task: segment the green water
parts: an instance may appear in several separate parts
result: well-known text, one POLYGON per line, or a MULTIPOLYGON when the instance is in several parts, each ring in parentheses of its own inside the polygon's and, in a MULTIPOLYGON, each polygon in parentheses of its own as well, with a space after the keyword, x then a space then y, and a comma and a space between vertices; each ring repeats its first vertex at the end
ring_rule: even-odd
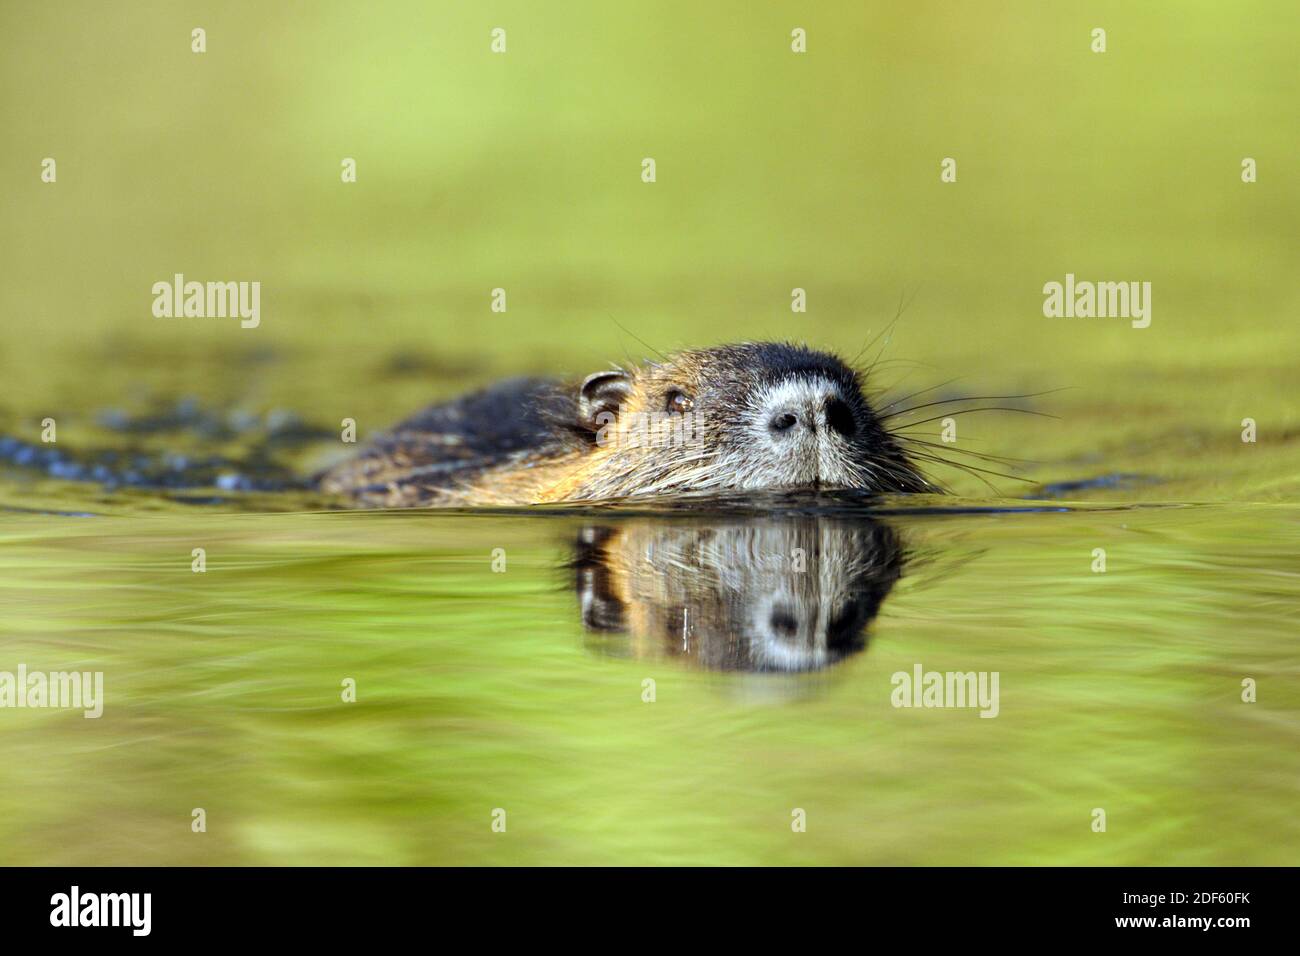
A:
MULTIPOLYGON (((5 5, 0 9, 0 434, 39 450, 47 416, 69 460, 214 461, 194 487, 135 487, 69 480, 0 455, 0 671, 103 671, 105 712, 0 708, 0 863, 872 863, 1293 864, 1300 728, 1300 423, 1295 397, 1300 128, 1294 121, 1297 26, 1289 3, 1093 3, 1086 12, 1027 1, 998 4, 826 4, 798 12, 724 4, 312 4, 310 16, 255 4, 5 5), (302 490, 232 490, 213 475, 303 476, 350 450, 335 438, 345 417, 368 436, 424 404, 507 374, 583 374, 660 349, 787 337, 854 357, 898 315, 867 384, 891 396, 940 385, 925 398, 1055 392, 1009 403, 1034 412, 959 415, 955 449, 1012 457, 1007 478, 936 468, 952 495, 920 501, 784 503, 750 516, 706 507, 486 513, 348 513, 302 490), (153 317, 151 288, 175 275, 263 283, 261 323, 153 317), (1044 318, 1041 287, 1065 277, 1153 282, 1153 322, 1044 318), (893 707, 892 676, 923 670, 999 673, 999 712, 893 707), (793 25, 808 29, 809 53, 788 52, 793 25), (509 28, 509 53, 488 51, 496 25, 509 28), (207 26, 208 53, 189 51, 193 26, 207 26), (357 158, 358 182, 340 183, 340 158, 357 158), (1088 50, 1092 27, 1108 29, 1108 53, 1088 50), (938 181, 945 156, 958 159, 958 182, 938 181), (42 157, 58 159, 57 183, 40 181, 42 157), (793 287, 807 289, 808 312, 790 312, 793 287), (643 157, 657 159, 657 183, 640 182, 643 157), (508 311, 489 311, 495 287, 508 289, 508 311), (1258 182, 1240 181, 1245 156, 1258 160, 1258 182)), ((913 435, 941 443, 938 420, 913 435)))
MULTIPOLYGON (((890 518, 913 564, 884 601, 864 649, 827 669, 799 675, 710 671, 681 649, 681 632, 599 636, 585 629, 568 562, 589 517, 517 518, 367 513, 6 520, 0 563, 6 658, 44 669, 103 670, 106 707, 98 721, 65 711, 8 711, 0 751, 10 772, 0 805, 7 863, 881 863, 1288 864, 1294 862, 1298 707, 1294 617, 1300 568, 1300 510, 1261 504, 890 518), (892 707, 891 675, 924 669, 1000 672, 1000 713, 892 707), (1107 573, 1091 572, 1093 546, 1107 549, 1107 573), (207 810, 207 833, 190 833, 193 808, 207 810), (191 571, 191 548, 207 549, 207 572, 191 571), (1241 702, 1242 678, 1257 680, 1258 702, 1241 702), (807 811, 807 832, 791 832, 793 809, 807 811), (341 702, 343 679, 356 680, 357 702, 341 702), (1107 832, 1091 831, 1093 809, 1107 811, 1107 832), (494 809, 506 810, 506 833, 491 831, 494 809), (506 571, 490 570, 495 548, 505 549, 506 571), (642 700, 645 679, 655 681, 654 702, 642 700)), ((603 517, 596 524, 645 530, 717 521, 603 517)))

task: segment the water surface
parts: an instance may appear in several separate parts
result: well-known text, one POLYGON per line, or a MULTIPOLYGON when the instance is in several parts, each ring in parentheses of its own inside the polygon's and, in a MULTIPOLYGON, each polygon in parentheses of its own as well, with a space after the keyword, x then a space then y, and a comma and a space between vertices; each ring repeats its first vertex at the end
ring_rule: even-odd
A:
POLYGON ((0 800, 0 834, 10 863, 1176 863, 1291 863, 1300 725, 1294 622, 1300 567, 1300 509, 1276 505, 1018 510, 891 512, 887 503, 821 515, 594 514, 206 513, 81 518, 10 514, 3 522, 0 570, 4 660, 46 670, 103 670, 107 706, 98 721, 55 709, 6 711, 0 753, 11 774, 0 800), (1000 713, 892 707, 891 676, 923 669, 1000 672, 1000 713), (1241 702, 1242 678, 1258 681, 1258 703, 1241 702), (207 833, 190 832, 194 807, 207 810, 207 833), (807 571, 790 570, 792 547, 807 551, 807 571), (507 833, 491 832, 493 809, 507 810, 507 833), (807 811, 807 833, 791 832, 793 809, 807 811), (207 572, 191 571, 194 547, 206 549, 207 572), (1107 810, 1107 833, 1089 829, 1097 807, 1107 810), (1106 549, 1107 572, 1093 573, 1093 548, 1106 549), (341 701, 344 679, 356 680, 356 703, 341 701), (795 621, 772 627, 774 607, 795 621))

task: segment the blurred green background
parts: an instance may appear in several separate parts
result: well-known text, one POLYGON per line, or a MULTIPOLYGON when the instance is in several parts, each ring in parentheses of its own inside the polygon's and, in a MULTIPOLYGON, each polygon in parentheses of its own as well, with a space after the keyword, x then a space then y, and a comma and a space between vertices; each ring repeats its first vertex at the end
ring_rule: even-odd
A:
MULTIPOLYGON (((1065 388, 1032 403, 1057 418, 981 414, 961 420, 961 446, 1026 459, 1035 483, 1142 474, 1134 485, 1073 491, 1108 511, 894 519, 917 560, 886 602, 866 652, 830 672, 776 681, 590 652, 563 569, 576 521, 432 514, 302 514, 316 503, 290 494, 201 505, 2 471, 0 506, 112 516, 0 515, 0 667, 103 669, 109 698, 101 721, 62 711, 0 711, 0 863, 1292 863, 1297 842, 1295 613, 1300 567, 1300 426, 1295 406, 1299 22, 1292 3, 342 3, 170 3, 6 2, 0 8, 0 434, 38 443, 41 418, 56 417, 60 447, 111 447, 128 439, 102 424, 103 408, 140 412, 181 399, 257 415, 283 409, 330 429, 347 416, 372 433, 434 399, 511 372, 580 374, 657 349, 784 337, 854 355, 897 316, 873 388, 983 394, 1065 388), (1001 717, 891 709, 889 675, 920 660, 926 667, 1001 671, 1001 717), (153 318, 151 286, 179 271, 189 279, 262 282, 262 322, 153 318), (1041 288, 1065 277, 1153 283, 1153 323, 1043 317, 1041 288), (339 703, 339 680, 358 678, 358 704, 339 703), (511 811, 507 837, 488 829, 495 806, 511 811), (190 833, 190 808, 209 810, 209 833, 190 833), (1259 703, 1239 701, 1242 676, 1259 680, 1259 703), (788 830, 793 806, 809 810, 808 834, 788 830), (1094 547, 1110 551, 1108 574, 1089 572, 1094 547), (510 553, 510 573, 488 572, 495 547, 510 553), (1095 806, 1111 815, 1107 835, 1088 829, 1095 806), (807 289, 808 313, 790 312, 791 288, 807 289), (958 182, 940 183, 940 160, 957 159, 958 182), (659 702, 640 702, 644 677, 659 680, 659 702), (210 571, 190 573, 196 546, 208 548, 210 571), (807 29, 808 53, 790 52, 792 28, 807 29), (507 29, 507 54, 490 52, 492 28, 507 29), (1259 182, 1241 182, 1242 158, 1258 160, 1259 182), (357 159, 358 182, 340 182, 342 158, 357 159), (207 29, 207 53, 190 52, 192 28, 207 29), (1107 29, 1107 53, 1090 52, 1092 28, 1107 29), (57 159, 58 183, 40 182, 43 158, 57 159), (1244 417, 1258 421, 1258 443, 1239 440, 1244 417), (657 160, 657 183, 640 181, 642 158, 657 160), (508 312, 489 311, 495 287, 507 289, 508 312)), ((959 497, 991 494, 971 476, 943 474, 959 497)), ((327 441, 297 452, 304 471, 331 453, 327 441)), ((195 435, 135 436, 158 452, 195 435)))
MULTIPOLYGON (((951 379, 970 394, 1071 387, 1039 403, 1062 421, 973 415, 966 432, 984 450, 1041 461, 1040 478, 1077 478, 1080 467, 1156 474, 1167 480, 1149 496, 1277 498, 1297 491, 1295 382, 1300 129, 1295 117, 1299 31, 1290 3, 1181 3, 782 4, 256 3, 6 4, 1 12, 0 118, 3 122, 0 321, 1 428, 33 439, 44 414, 81 425, 91 406, 143 392, 295 410, 329 426, 348 415, 371 433, 430 399, 510 371, 577 374, 660 349, 746 338, 793 338, 853 355, 909 301, 885 352, 892 365, 873 384, 915 389, 951 379), (153 318, 151 285, 179 271, 189 278, 262 281, 262 326, 246 331, 233 321, 153 318), (1041 287, 1071 272, 1080 278, 1153 282, 1152 327, 1134 331, 1121 319, 1045 319, 1041 287), (1259 445, 1239 442, 1241 418, 1258 420, 1259 445), (939 182, 942 158, 958 160, 958 183, 939 182), (791 288, 807 289, 808 313, 790 312, 791 288), (40 182, 40 161, 58 160, 58 184, 40 182), (507 289, 508 312, 490 312, 490 290, 507 289), (507 53, 490 52, 490 30, 507 29, 507 53), (790 52, 791 29, 807 30, 808 53, 790 52), (340 182, 342 158, 357 159, 358 182, 340 182), (1259 182, 1241 182, 1240 161, 1257 159, 1259 182), (640 161, 656 158, 658 182, 641 183, 640 161), (207 53, 190 52, 193 27, 207 29, 207 53), (1091 52, 1091 29, 1107 29, 1107 53, 1091 52)), ((953 474, 954 490, 981 493, 982 485, 953 474)))

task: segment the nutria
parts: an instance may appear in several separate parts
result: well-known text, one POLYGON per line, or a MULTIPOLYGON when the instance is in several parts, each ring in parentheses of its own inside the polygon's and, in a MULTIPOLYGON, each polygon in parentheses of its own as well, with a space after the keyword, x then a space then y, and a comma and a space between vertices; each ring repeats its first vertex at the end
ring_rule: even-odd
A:
POLYGON ((732 518, 705 522, 634 519, 613 525, 587 525, 576 535, 571 565, 583 623, 592 649, 644 659, 671 658, 705 669, 737 671, 806 671, 826 668, 866 648, 867 629, 902 572, 906 557, 899 537, 886 523, 871 519, 794 515, 775 518, 732 518))
POLYGON ((661 361, 600 371, 572 384, 540 379, 512 379, 447 403, 432 406, 397 425, 355 456, 319 475, 319 487, 361 506, 510 505, 596 500, 694 491, 725 492, 785 489, 860 489, 873 492, 936 492, 865 398, 860 374, 834 355, 791 344, 746 343, 680 352, 661 361))

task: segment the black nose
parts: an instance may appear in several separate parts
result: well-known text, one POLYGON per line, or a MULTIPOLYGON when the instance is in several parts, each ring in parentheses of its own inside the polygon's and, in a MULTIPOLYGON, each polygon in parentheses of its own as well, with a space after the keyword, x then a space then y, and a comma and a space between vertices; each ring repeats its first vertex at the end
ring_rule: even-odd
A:
POLYGON ((795 414, 788 412, 780 412, 771 419, 769 426, 773 432, 786 432, 798 424, 798 419, 795 414))
POLYGON ((792 613, 782 605, 774 608, 770 616, 770 626, 777 635, 788 638, 794 636, 798 630, 798 622, 792 613))
POLYGON ((831 429, 845 437, 850 437, 857 431, 857 423, 849 406, 843 401, 837 398, 832 398, 826 403, 825 410, 826 422, 831 429))

